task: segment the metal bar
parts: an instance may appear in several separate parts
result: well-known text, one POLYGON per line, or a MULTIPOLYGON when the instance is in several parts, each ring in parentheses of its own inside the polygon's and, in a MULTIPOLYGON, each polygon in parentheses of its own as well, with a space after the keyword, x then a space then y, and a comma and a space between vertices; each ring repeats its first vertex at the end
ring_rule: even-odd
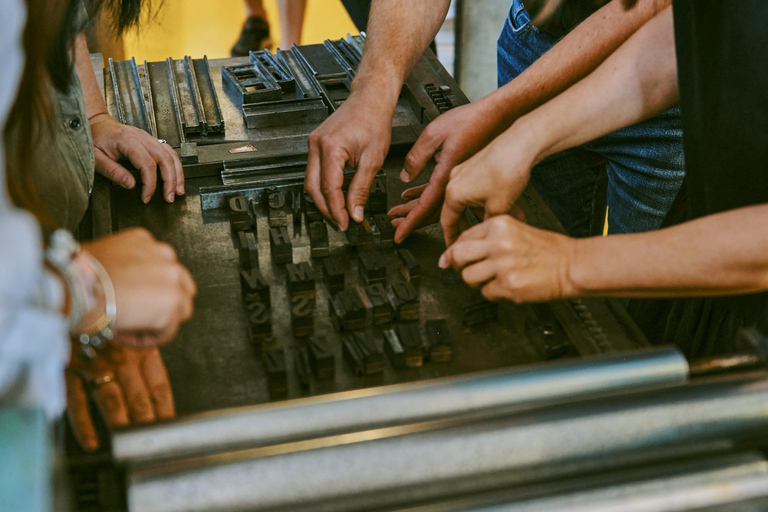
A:
POLYGON ((144 75, 146 87, 146 99, 148 106, 146 110, 150 129, 150 134, 156 138, 158 137, 157 124, 155 116, 154 93, 150 79, 148 62, 145 60, 143 61, 144 67, 144 75))
POLYGON ((219 133, 224 131, 224 119, 220 107, 216 91, 213 82, 207 57, 206 55, 201 59, 192 60, 198 82, 198 86, 207 129, 209 133, 219 133))
POLYGON ((178 90, 175 83, 172 79, 172 71, 167 62, 145 62, 144 71, 147 82, 152 85, 148 90, 154 112, 154 116, 158 137, 164 139, 174 148, 178 148, 186 141, 182 124, 180 105, 178 101, 178 90))
POLYGON ((687 378, 688 367, 685 358, 674 347, 649 350, 479 373, 463 376, 342 393, 280 403, 218 411, 214 414, 193 416, 169 422, 118 431, 113 436, 112 448, 114 458, 120 463, 132 463, 221 451, 247 446, 261 446, 382 427, 427 421, 500 408, 523 410, 554 401, 564 402, 597 393, 680 383, 687 378))
POLYGON ((768 496, 768 464, 762 455, 755 453, 732 454, 616 472, 606 475, 596 475, 535 486, 534 488, 486 493, 468 498, 407 509, 410 512, 461 512, 465 511, 504 512, 547 512, 566 509, 570 512, 633 512, 686 511, 746 502, 768 496))
POLYGON ((558 405, 528 412, 446 428, 386 437, 369 432, 331 446, 311 445, 284 448, 284 453, 254 450, 211 457, 195 464, 183 462, 153 469, 133 471, 128 476, 128 510, 147 512, 300 509, 344 511, 402 506, 408 503, 503 487, 615 469, 645 463, 657 463, 689 455, 727 449, 739 443, 752 443, 765 439, 768 426, 768 372, 738 378, 713 380, 644 392, 558 405))
POLYGON ((190 95, 195 117, 196 117, 197 123, 201 128, 203 135, 207 134, 207 120, 205 114, 205 110, 202 101, 196 72, 192 60, 190 56, 185 56, 183 62, 184 72, 190 95))
POLYGON ((126 117, 124 108, 120 96, 119 82, 113 59, 109 57, 108 62, 113 92, 115 100, 116 110, 119 122, 126 125, 126 117))

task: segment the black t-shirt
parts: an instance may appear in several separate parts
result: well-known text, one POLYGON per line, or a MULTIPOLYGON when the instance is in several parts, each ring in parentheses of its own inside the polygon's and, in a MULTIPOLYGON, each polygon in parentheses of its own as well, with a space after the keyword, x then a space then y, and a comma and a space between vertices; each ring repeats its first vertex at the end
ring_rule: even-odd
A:
MULTIPOLYGON (((686 170, 687 220, 712 214, 768 202, 768 0, 674 0, 673 4, 686 170)), ((690 357, 732 352, 735 348, 736 332, 741 327, 766 326, 768 292, 739 296, 703 299, 685 299, 670 301, 637 301, 630 305, 630 310, 652 341, 678 344, 690 357)), ((727 248, 737 254, 739 247, 727 248)))

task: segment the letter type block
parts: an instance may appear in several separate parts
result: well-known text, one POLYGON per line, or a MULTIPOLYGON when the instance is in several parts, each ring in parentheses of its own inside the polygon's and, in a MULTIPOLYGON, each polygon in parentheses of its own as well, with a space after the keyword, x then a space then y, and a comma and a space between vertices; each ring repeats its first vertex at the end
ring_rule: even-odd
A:
POLYGON ((384 349, 393 366, 397 369, 401 369, 406 367, 406 358, 405 351, 395 330, 396 329, 388 329, 384 331, 384 349))
POLYGON ((323 217, 321 213, 316 206, 314 201, 309 193, 304 193, 304 207, 305 219, 307 226, 314 222, 323 222, 323 217))
POLYGON ((383 176, 375 178, 371 186, 370 191, 369 198, 366 206, 366 210, 375 214, 387 212, 387 193, 386 176, 383 176))
POLYGON ((269 225, 271 228, 280 227, 287 227, 287 216, 284 209, 285 205, 285 195, 282 191, 274 191, 268 194, 267 200, 268 206, 268 215, 269 225))
POLYGON ((395 311, 395 315, 398 320, 405 321, 414 321, 420 319, 420 305, 418 293, 411 283, 401 278, 396 278, 391 283, 389 289, 392 296, 392 303, 395 311))
POLYGON ((360 251, 370 251, 373 247, 373 238, 371 226, 367 219, 365 219, 360 223, 350 222, 346 233, 348 244, 360 251))
POLYGON ((266 338, 270 337, 272 332, 271 311, 269 305, 262 302, 245 303, 249 336, 252 342, 259 344, 266 338))
POLYGON ((330 255, 328 231, 325 222, 321 221, 311 223, 308 228, 310 240, 311 254, 311 258, 326 258, 330 255))
POLYGON ((443 319, 436 319, 434 320, 428 320, 425 324, 425 332, 426 336, 425 343, 425 359, 435 362, 449 362, 452 360, 453 348, 448 329, 447 321, 443 319))
POLYGON ((326 282, 329 291, 332 296, 344 289, 345 283, 345 272, 337 266, 332 258, 329 257, 322 260, 324 278, 326 282))
POLYGON ((423 365, 423 342, 418 324, 414 323, 399 324, 395 329, 397 335, 404 350, 406 366, 411 367, 419 367, 423 365))
POLYGON ((310 365, 316 377, 320 380, 325 380, 334 378, 335 374, 335 357, 333 348, 327 339, 321 336, 314 336, 309 338, 308 343, 308 348, 310 365))
POLYGON ((369 330, 362 332, 357 332, 347 337, 343 344, 343 349, 344 355, 352 371, 358 375, 371 375, 383 372, 383 367, 384 357, 381 345, 375 334, 369 330))
POLYGON ((304 337, 311 336, 314 332, 314 314, 315 304, 314 293, 304 292, 295 295, 291 297, 291 321, 293 334, 297 337, 304 337))
POLYGON ((300 384, 304 389, 309 388, 311 372, 308 351, 306 347, 294 348, 293 353, 294 367, 300 384))
POLYGON ((299 191, 292 191, 292 215, 294 231, 294 237, 300 236, 302 229, 302 202, 303 192, 299 191))
POLYGON ((308 262, 300 262, 296 264, 291 263, 286 265, 286 269, 288 284, 288 291, 291 296, 301 293, 309 294, 314 300, 315 296, 315 277, 313 269, 308 262))
POLYGON ((485 300, 482 300, 463 307, 462 310, 462 324, 467 327, 489 322, 496 321, 498 318, 499 304, 490 302, 485 300))
POLYGON ((398 251, 400 262, 400 271, 404 278, 408 280, 414 287, 418 287, 421 280, 421 268, 419 263, 409 249, 400 248, 398 251))
POLYGON ((267 375, 270 394, 283 394, 287 392, 287 368, 285 355, 282 348, 276 348, 267 351, 264 356, 264 364, 267 375))
POLYGON ((257 268, 249 270, 244 270, 240 272, 240 280, 242 296, 245 303, 256 302, 261 302, 271 306, 270 291, 270 287, 266 280, 257 268))
POLYGON ((254 233, 247 231, 237 231, 239 243, 238 249, 240 268, 243 270, 257 269, 259 267, 258 250, 258 245, 254 233))
POLYGON ((361 278, 366 285, 376 283, 385 283, 387 275, 386 263, 381 253, 374 251, 375 252, 361 253, 358 256, 358 267, 361 278))
POLYGON ((378 214, 373 216, 373 221, 379 233, 379 248, 383 250, 393 249, 394 245, 394 239, 395 229, 388 215, 386 214, 378 214))
POLYGON ((292 263, 292 252, 293 248, 291 240, 286 227, 283 226, 270 228, 270 243, 272 259, 275 264, 280 265, 292 263))
POLYGON ((254 228, 255 224, 249 212, 247 199, 243 196, 237 196, 229 199, 228 207, 231 229, 236 232, 239 231, 247 231, 254 228))
POLYGON ((375 283, 365 287, 364 290, 372 306, 372 318, 374 326, 386 325, 392 322, 394 312, 386 288, 380 283, 375 283))
POLYGON ((338 331, 345 330, 358 330, 367 328, 367 311, 363 302, 356 289, 345 289, 331 298, 330 303, 331 318, 334 326, 338 331))

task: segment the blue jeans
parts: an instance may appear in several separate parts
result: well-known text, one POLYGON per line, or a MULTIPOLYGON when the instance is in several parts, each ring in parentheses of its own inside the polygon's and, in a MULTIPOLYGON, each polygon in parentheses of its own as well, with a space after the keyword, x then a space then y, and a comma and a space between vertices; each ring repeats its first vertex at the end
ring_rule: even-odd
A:
MULTIPOLYGON (((673 108, 652 119, 618 130, 581 146, 558 153, 544 160, 532 170, 531 182, 571 236, 580 237, 589 236, 595 190, 601 169, 604 165, 608 180, 607 196, 609 233, 632 233, 658 229, 671 206, 684 177, 682 127, 679 108, 673 108)), ((521 73, 558 41, 534 27, 521 0, 514 0, 499 40, 497 50, 499 87, 503 86, 521 73)))

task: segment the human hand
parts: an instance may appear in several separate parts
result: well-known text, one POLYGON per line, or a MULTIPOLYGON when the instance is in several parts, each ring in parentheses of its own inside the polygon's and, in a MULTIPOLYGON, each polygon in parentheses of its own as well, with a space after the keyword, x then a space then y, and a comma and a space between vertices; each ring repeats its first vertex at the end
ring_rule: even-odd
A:
POLYGON ((141 129, 120 123, 107 113, 94 115, 90 122, 93 139, 96 171, 127 189, 132 189, 135 185, 135 179, 127 169, 118 163, 119 158, 127 158, 142 174, 142 201, 147 204, 156 190, 158 165, 164 184, 164 199, 170 203, 174 201, 175 195, 185 195, 185 180, 182 165, 176 152, 167 144, 163 144, 141 129))
POLYGON ((439 213, 445 194, 445 189, 453 168, 475 154, 492 140, 497 134, 500 127, 500 120, 496 112, 482 101, 455 108, 438 117, 426 127, 406 157, 404 167, 400 177, 403 182, 413 182, 423 171, 434 157, 436 164, 428 184, 406 190, 401 197, 408 202, 391 209, 389 213, 396 227, 395 242, 400 244, 415 230, 439 220, 439 213))
POLYGON ((445 194, 440 220, 448 248, 457 239, 461 231, 459 223, 467 207, 484 209, 485 219, 508 213, 527 185, 538 150, 526 141, 524 135, 514 131, 514 125, 511 130, 499 137, 467 161, 453 168, 445 194))
POLYGON ((320 212, 343 231, 347 230, 350 215, 356 222, 363 222, 364 209, 374 177, 383 165, 391 140, 391 122, 394 108, 360 94, 352 93, 333 115, 310 134, 308 162, 305 179, 305 188, 310 194, 320 212), (356 172, 348 189, 346 203, 342 190, 344 165, 355 168, 356 172))
POLYGON ((174 249, 168 244, 157 242, 147 230, 134 228, 82 245, 84 249, 99 261, 111 278, 115 292, 117 307, 115 327, 117 341, 137 347, 145 347, 169 341, 174 337, 181 323, 190 318, 193 311, 193 299, 197 292, 192 276, 186 268, 178 262, 174 249))
POLYGON ((508 215, 500 215, 489 219, 467 230, 444 252, 439 261, 440 268, 452 267, 461 272, 463 280, 471 286, 481 288, 484 296, 490 300, 508 299, 517 303, 530 302, 540 302, 576 296, 577 290, 570 278, 570 266, 574 262, 578 241, 563 235, 529 226, 508 215))
POLYGON ((145 423, 160 419, 166 419, 175 417, 174 400, 166 368, 158 348, 136 349, 109 343, 92 361, 84 358, 73 342, 72 358, 66 373, 68 415, 75 437, 82 448, 88 452, 99 448, 99 441, 88 406, 88 395, 89 387, 97 406, 108 427, 112 428, 133 423, 145 423))

